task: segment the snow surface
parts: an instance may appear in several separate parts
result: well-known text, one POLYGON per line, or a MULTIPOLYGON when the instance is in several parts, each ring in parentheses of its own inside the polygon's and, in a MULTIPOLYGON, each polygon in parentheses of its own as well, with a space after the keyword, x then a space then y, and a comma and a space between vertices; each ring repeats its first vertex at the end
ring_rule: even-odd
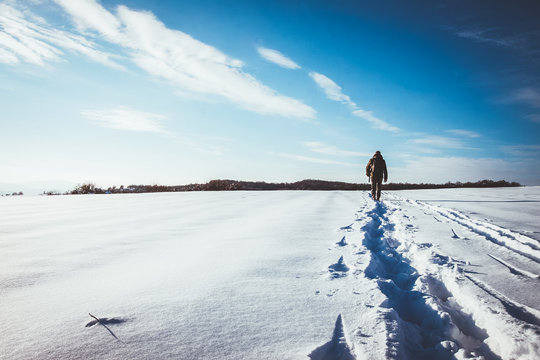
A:
POLYGON ((540 359, 540 301, 539 297, 540 251, 540 187, 505 189, 466 189, 383 192, 381 204, 373 202, 367 192, 213 192, 0 198, 0 359, 444 359, 540 359))

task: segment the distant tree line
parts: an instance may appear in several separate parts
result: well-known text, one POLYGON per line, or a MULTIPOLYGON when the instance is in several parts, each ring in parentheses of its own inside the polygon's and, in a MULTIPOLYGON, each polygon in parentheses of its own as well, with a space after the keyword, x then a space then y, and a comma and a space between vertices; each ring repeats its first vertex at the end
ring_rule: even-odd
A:
POLYGON ((2 194, 1 196, 21 196, 25 194, 22 192, 12 192, 14 193, 9 194, 11 193, 2 194))
MULTIPOLYGON (((331 181, 315 180, 310 179, 291 183, 278 183, 254 182, 231 180, 212 180, 207 183, 201 184, 178 185, 174 186, 154 185, 143 185, 115 186, 104 189, 95 186, 95 184, 89 183, 78 185, 75 189, 65 194, 107 194, 130 193, 173 192, 204 191, 258 191, 281 190, 319 190, 323 191, 334 190, 370 190, 370 184, 361 184, 331 181)), ((437 189, 446 188, 477 188, 500 187, 517 187, 522 185, 516 182, 510 182, 503 180, 496 181, 490 180, 482 180, 477 182, 448 182, 444 184, 436 184, 422 183, 418 184, 404 183, 391 183, 383 185, 383 190, 437 189)), ((52 192, 44 192, 44 195, 59 195, 59 193, 50 191, 52 192)))

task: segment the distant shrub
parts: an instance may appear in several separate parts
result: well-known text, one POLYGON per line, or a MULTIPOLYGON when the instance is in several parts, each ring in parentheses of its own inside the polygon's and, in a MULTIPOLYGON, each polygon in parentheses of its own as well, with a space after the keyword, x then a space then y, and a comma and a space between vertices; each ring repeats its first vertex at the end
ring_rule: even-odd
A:
POLYGON ((73 191, 72 189, 71 194, 104 194, 105 192, 104 190, 95 186, 95 184, 91 183, 84 183, 86 184, 78 185, 73 191))

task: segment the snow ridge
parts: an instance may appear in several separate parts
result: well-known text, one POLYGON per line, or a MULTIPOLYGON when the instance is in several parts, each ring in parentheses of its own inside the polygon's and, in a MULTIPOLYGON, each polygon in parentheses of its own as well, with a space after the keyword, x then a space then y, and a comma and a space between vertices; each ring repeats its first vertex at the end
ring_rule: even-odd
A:
POLYGON ((508 298, 485 283, 469 275, 465 275, 466 279, 467 278, 490 295, 496 299, 500 301, 509 314, 515 318, 528 323, 532 325, 540 326, 540 312, 536 310, 523 305, 513 301, 508 298))
POLYGON ((489 254, 488 255, 488 256, 505 266, 509 269, 511 273, 518 275, 526 276, 532 279, 540 279, 540 275, 532 273, 528 271, 519 268, 513 265, 512 265, 505 261, 493 255, 489 254))
POLYGON ((484 221, 473 219, 456 210, 444 208, 440 206, 433 205, 417 200, 408 200, 406 201, 419 207, 431 210, 437 213, 441 216, 453 222, 463 226, 475 233, 485 237, 488 240, 498 245, 503 246, 540 264, 540 244, 535 240, 529 237, 484 221))

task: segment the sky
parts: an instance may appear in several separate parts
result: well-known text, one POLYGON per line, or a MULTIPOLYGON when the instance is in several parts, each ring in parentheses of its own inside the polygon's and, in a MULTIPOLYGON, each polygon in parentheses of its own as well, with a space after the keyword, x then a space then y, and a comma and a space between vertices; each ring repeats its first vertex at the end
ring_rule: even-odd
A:
POLYGON ((536 1, 308 1, 194 1, 0 0, 0 192, 66 190, 88 181, 102 187, 136 184, 172 185, 207 182, 212 179, 281 182, 316 179, 366 183, 365 165, 374 152, 380 150, 387 162, 390 182, 433 183, 476 181, 484 179, 516 181, 528 185, 540 185, 540 3, 536 1))

